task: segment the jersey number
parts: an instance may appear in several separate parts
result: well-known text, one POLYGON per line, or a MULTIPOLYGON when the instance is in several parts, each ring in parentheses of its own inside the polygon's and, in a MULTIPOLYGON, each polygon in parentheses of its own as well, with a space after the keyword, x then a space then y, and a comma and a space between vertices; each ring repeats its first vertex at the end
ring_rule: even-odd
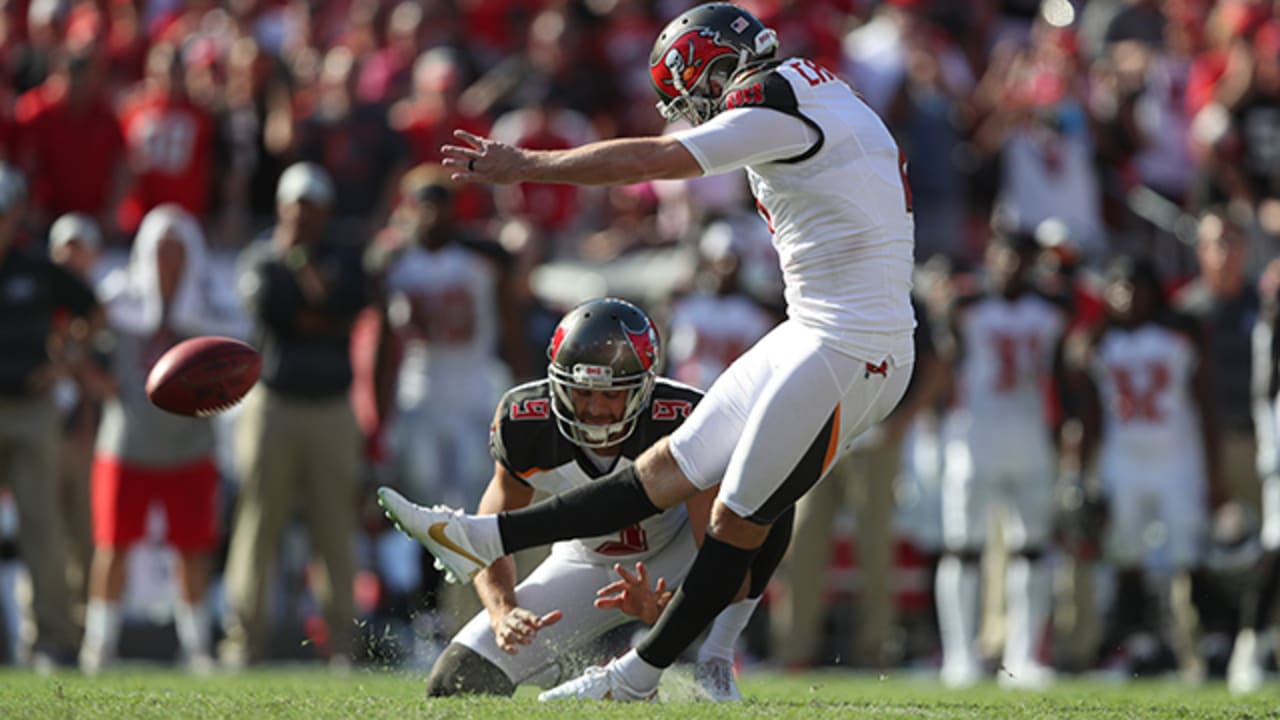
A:
POLYGON ((138 161, 144 172, 158 172, 173 175, 181 174, 186 171, 194 154, 197 128, 194 121, 189 116, 178 114, 162 114, 158 112, 147 116, 135 126, 135 145, 138 161))
POLYGON ((812 86, 816 86, 823 83, 832 81, 837 78, 833 73, 809 59, 799 59, 791 64, 803 78, 812 86))
POLYGON ((510 419, 515 420, 547 419, 550 415, 550 408, 548 399, 529 399, 522 401, 513 403, 510 409, 510 419))
POLYGON ((993 337, 998 365, 994 389, 998 392, 1009 392, 1017 389, 1025 371, 1021 357, 1030 357, 1034 363, 1039 359, 1039 339, 1035 336, 1020 336, 1001 333, 995 333, 993 337))
POLYGON ((637 524, 626 528, 620 531, 618 539, 603 542, 595 548, 595 552, 605 555, 633 555, 648 550, 647 535, 643 527, 637 524))
POLYGON ((687 417, 692 409, 692 402, 681 400, 657 399, 653 400, 652 420, 674 420, 678 417, 687 417))
POLYGON ((1117 416, 1121 422, 1137 421, 1160 422, 1163 418, 1159 403, 1160 396, 1169 385, 1170 377, 1167 366, 1162 363, 1152 362, 1146 366, 1149 381, 1145 388, 1139 388, 1132 373, 1129 368, 1117 367, 1112 369, 1117 395, 1117 416))
POLYGON ((463 344, 469 342, 475 334, 476 314, 475 304, 471 294, 465 286, 450 286, 438 291, 422 293, 417 296, 421 305, 415 307, 416 317, 427 341, 447 344, 463 344))

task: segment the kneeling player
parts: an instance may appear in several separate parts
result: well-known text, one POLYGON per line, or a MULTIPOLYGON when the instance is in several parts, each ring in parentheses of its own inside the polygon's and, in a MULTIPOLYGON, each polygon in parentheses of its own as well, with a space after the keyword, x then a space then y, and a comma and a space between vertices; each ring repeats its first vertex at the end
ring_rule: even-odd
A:
MULTIPOLYGON (((550 343, 548 379, 514 387, 500 402, 490 433, 495 472, 478 510, 488 515, 529 505, 536 490, 557 493, 582 486, 632 461, 653 442, 675 430, 702 397, 700 391, 657 376, 660 342, 649 318, 631 303, 605 298, 582 304, 563 317, 550 343)), ((556 543, 549 558, 518 586, 513 558, 505 556, 473 577, 484 609, 459 632, 432 669, 428 695, 511 694, 522 682, 551 687, 577 674, 573 661, 592 641, 636 616, 651 624, 662 609, 663 592, 651 593, 646 577, 617 579, 613 569, 642 560, 649 573, 676 587, 687 573, 704 534, 715 489, 612 535, 556 543)), ((732 647, 758 602, 765 584, 748 579, 743 596, 720 614, 699 651, 695 675, 700 686, 714 700, 740 699, 732 671, 732 647)), ((790 537, 790 514, 775 526, 753 568, 752 578, 769 578, 790 537)))

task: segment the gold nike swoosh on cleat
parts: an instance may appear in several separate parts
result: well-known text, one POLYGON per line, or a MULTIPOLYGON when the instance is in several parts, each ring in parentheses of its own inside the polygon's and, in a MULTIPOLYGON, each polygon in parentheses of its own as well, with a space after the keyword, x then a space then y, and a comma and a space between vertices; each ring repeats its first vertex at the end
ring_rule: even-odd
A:
POLYGON ((441 522, 431 525, 428 529, 427 534, 434 541, 448 549, 464 557, 482 567, 484 567, 488 564, 458 545, 448 538, 444 531, 447 523, 441 522))

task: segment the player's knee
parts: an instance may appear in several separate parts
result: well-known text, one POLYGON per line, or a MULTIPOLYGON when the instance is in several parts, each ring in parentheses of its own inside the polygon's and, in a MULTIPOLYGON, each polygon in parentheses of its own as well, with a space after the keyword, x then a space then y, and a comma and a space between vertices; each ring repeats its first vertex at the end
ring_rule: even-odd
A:
POLYGON ((515 690, 515 685, 500 668, 471 649, 458 643, 451 643, 446 648, 433 667, 427 686, 427 696, 432 697, 445 697, 465 695, 492 695, 511 696, 515 690))
POLYGON ((712 509, 708 532, 722 542, 744 549, 753 549, 761 547, 769 533, 771 524, 761 524, 739 515, 717 499, 712 509))
POLYGON ((700 491, 686 475, 674 457, 669 436, 660 439, 640 456, 636 461, 636 473, 642 487, 653 505, 664 510, 680 504, 700 491))

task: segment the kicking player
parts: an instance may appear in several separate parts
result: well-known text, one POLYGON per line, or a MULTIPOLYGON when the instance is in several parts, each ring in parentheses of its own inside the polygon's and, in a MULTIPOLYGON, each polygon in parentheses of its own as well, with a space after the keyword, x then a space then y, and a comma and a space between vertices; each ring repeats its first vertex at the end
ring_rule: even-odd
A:
POLYGON ((442 148, 456 180, 499 183, 629 184, 649 179, 679 179, 746 169, 757 204, 770 226, 783 271, 788 320, 769 332, 719 377, 685 423, 645 451, 633 466, 617 469, 599 480, 522 510, 470 517, 447 508, 423 508, 380 490, 383 508, 463 581, 510 552, 563 539, 618 531, 719 484, 708 532, 691 569, 652 631, 629 654, 542 695, 547 700, 580 697, 639 701, 655 697, 661 675, 735 596, 775 522, 830 470, 840 447, 887 416, 904 394, 914 363, 914 315, 910 301, 914 229, 903 155, 880 118, 834 73, 807 58, 777 59, 777 34, 741 7, 711 2, 678 15, 659 35, 650 57, 650 71, 665 118, 687 117, 696 127, 664 136, 607 140, 565 150, 529 151, 463 132, 455 134, 465 145, 442 148))

